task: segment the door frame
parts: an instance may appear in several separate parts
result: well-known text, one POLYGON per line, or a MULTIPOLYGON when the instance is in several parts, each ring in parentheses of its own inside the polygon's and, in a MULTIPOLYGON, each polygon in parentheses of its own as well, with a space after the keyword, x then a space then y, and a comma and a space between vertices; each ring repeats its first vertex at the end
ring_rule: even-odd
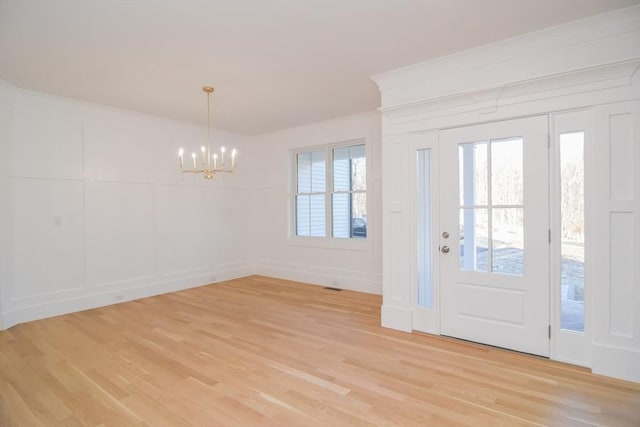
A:
POLYGON ((412 330, 441 336, 441 275, 439 263, 435 256, 439 249, 440 217, 439 131, 543 115, 548 115, 549 145, 549 214, 552 242, 549 254, 549 300, 551 333, 549 358, 587 367, 591 366, 591 342, 592 338, 591 315, 591 274, 591 268, 586 266, 593 264, 593 249, 589 244, 593 232, 592 203, 591 196, 594 185, 592 179, 594 164, 590 113, 590 109, 577 109, 533 114, 516 117, 507 117, 489 121, 458 124, 441 128, 408 133, 408 159, 410 184, 409 188, 410 194, 408 209, 410 224, 411 248, 417 248, 417 178, 416 151, 422 149, 431 149, 432 205, 432 254, 434 254, 433 271, 433 307, 427 308, 417 306, 418 261, 415 250, 410 251, 412 330), (560 271, 558 257, 559 232, 557 225, 561 207, 557 191, 559 183, 559 174, 557 170, 559 162, 559 153, 557 148, 560 134, 581 129, 585 135, 585 240, 585 307, 584 311, 585 323, 584 334, 561 330, 560 315, 561 305, 560 296, 561 290, 559 276, 560 271))

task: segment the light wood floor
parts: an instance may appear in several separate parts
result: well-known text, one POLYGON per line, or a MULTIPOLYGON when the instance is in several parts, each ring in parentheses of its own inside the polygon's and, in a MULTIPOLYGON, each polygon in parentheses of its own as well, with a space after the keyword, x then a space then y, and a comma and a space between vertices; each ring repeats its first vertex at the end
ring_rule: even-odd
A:
POLYGON ((118 426, 137 425, 160 426, 304 426, 325 425, 480 426, 485 425, 640 426, 640 385, 592 375, 587 370, 490 347, 416 333, 408 334, 381 328, 379 314, 381 297, 345 291, 338 292, 318 287, 257 276, 14 326, 0 335, 0 426, 118 426))

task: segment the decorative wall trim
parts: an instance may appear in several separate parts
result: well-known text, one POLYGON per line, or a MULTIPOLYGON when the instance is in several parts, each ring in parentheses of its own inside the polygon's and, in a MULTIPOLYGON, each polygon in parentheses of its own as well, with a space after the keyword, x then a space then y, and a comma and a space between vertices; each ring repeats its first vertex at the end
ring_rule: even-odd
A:
POLYGON ((629 98, 633 96, 632 79, 640 68, 640 58, 617 63, 557 74, 539 78, 508 83, 492 88, 481 88, 464 92, 453 93, 449 95, 435 98, 425 99, 405 104, 383 107, 379 110, 394 124, 400 124, 440 117, 473 112, 480 116, 495 113, 499 108, 538 101, 553 100, 559 97, 564 97, 578 94, 582 95, 592 92, 600 92, 608 89, 623 88, 629 88, 629 98))
POLYGON ((640 37, 640 5, 564 24, 465 51, 372 76, 382 91, 382 106, 406 105, 420 100, 446 98, 454 94, 499 88, 509 83, 533 80, 563 73, 640 57, 640 46, 637 42, 640 37))
POLYGON ((592 346, 592 359, 593 373, 618 378, 622 378, 629 381, 640 382, 640 350, 613 346, 594 342, 592 346))
POLYGON ((255 264, 253 270, 257 274, 277 278, 302 282, 320 286, 331 286, 343 289, 367 293, 377 294, 381 294, 382 288, 382 279, 380 275, 376 275, 366 272, 320 267, 311 267, 307 265, 288 264, 266 260, 261 260, 255 264))
POLYGON ((413 313, 411 309, 407 308, 390 306, 391 305, 384 304, 381 308, 381 325, 384 327, 398 330, 406 332, 412 332, 413 329, 412 320, 413 313))
POLYGON ((224 269, 198 276, 178 279, 156 281, 154 284, 147 284, 139 286, 124 288, 89 294, 86 293, 60 299, 51 298, 47 301, 14 308, 2 314, 1 320, 3 328, 9 328, 14 325, 26 322, 114 304, 192 288, 211 284, 210 279, 211 275, 215 275, 218 282, 235 279, 251 275, 254 271, 246 264, 232 269, 224 269))

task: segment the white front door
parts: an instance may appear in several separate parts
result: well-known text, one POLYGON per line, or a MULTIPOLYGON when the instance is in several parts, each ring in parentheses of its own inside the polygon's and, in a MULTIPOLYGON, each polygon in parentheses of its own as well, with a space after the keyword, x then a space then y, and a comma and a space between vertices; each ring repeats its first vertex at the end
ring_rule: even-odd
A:
POLYGON ((440 169, 440 252, 441 334, 549 357, 549 247, 548 120, 546 115, 446 130, 439 133, 440 169))

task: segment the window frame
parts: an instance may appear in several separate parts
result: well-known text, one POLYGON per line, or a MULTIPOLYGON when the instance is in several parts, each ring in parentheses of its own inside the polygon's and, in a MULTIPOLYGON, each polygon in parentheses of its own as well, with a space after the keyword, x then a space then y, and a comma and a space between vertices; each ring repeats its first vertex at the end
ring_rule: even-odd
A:
POLYGON ((370 241, 369 222, 370 203, 369 190, 370 186, 369 149, 366 138, 359 138, 325 145, 301 147, 290 150, 291 159, 289 225, 289 237, 290 243, 299 246, 325 246, 330 247, 336 245, 343 246, 347 249, 354 244, 354 249, 359 249, 370 241), (367 237, 333 237, 333 194, 365 194, 367 210, 367 237), (366 178, 365 190, 334 190, 334 149, 349 147, 363 145, 365 150, 366 178), (325 210, 325 236, 302 236, 297 234, 298 224, 296 200, 298 195, 324 194, 325 210), (298 193, 298 169, 297 158, 298 154, 322 150, 325 154, 325 180, 326 186, 324 192, 298 193))

